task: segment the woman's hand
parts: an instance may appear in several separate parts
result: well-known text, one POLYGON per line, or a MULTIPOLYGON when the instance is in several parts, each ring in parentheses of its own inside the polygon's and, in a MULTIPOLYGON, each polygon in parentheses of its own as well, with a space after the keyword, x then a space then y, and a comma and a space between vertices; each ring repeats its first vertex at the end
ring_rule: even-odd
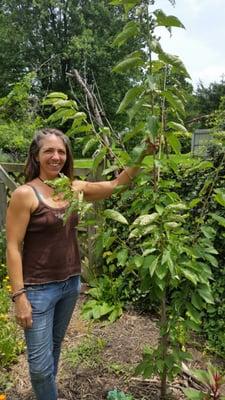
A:
POLYGON ((15 314, 17 323, 24 329, 31 328, 32 326, 33 321, 32 320, 32 308, 30 303, 27 298, 26 293, 22 293, 20 296, 16 297, 15 302, 15 314))

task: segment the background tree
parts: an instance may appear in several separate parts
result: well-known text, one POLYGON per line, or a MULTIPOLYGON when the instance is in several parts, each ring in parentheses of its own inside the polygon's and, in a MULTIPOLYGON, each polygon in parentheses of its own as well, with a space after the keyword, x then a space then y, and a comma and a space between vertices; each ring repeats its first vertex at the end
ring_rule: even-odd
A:
MULTIPOLYGON (((22 0, 3 0, 0 5, 1 35, 2 40, 0 45, 1 53, 0 77, 1 91, 0 95, 6 95, 11 84, 15 82, 30 71, 36 71, 39 84, 40 96, 50 91, 62 91, 67 94, 71 89, 70 83, 67 74, 72 68, 78 69, 95 91, 101 93, 103 107, 108 118, 112 120, 115 118, 115 110, 121 99, 121 92, 125 92, 129 86, 129 81, 127 77, 114 75, 110 69, 114 63, 119 60, 126 50, 112 47, 113 36, 123 24, 123 18, 121 13, 108 5, 106 1, 88 0, 84 1, 70 0, 38 0, 34 1, 22 0)), ((81 95, 79 87, 75 86, 74 91, 79 99, 81 95)))

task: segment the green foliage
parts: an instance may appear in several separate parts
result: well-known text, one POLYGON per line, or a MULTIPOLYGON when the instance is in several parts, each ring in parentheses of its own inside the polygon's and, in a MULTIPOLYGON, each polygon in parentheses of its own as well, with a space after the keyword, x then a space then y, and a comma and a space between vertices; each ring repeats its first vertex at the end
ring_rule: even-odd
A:
POLYGON ((85 202, 83 198, 83 192, 79 192, 77 193, 72 189, 70 179, 66 176, 60 173, 60 177, 53 180, 47 181, 45 182, 49 185, 54 189, 54 193, 53 196, 56 196, 63 193, 63 199, 69 202, 69 207, 67 208, 63 217, 65 223, 69 216, 70 215, 75 212, 79 214, 80 222, 82 221, 86 213, 92 208, 92 204, 90 203, 85 202))
POLYGON ((109 391, 107 395, 107 400, 134 400, 133 396, 128 394, 126 394, 123 392, 116 389, 112 391, 109 391))
POLYGON ((27 155, 27 154, 31 139, 33 136, 34 130, 42 126, 43 122, 41 117, 37 116, 38 108, 38 102, 36 97, 32 93, 32 89, 35 82, 35 74, 26 74, 22 80, 14 84, 9 93, 4 97, 0 99, 0 146, 4 156, 17 161, 24 161, 27 155))
POLYGON ((104 339, 93 337, 95 336, 90 336, 84 340, 74 348, 71 348, 64 353, 64 357, 67 362, 73 367, 77 367, 82 365, 85 368, 97 366, 101 361, 101 354, 105 347, 106 343, 104 339))
POLYGON ((221 395, 221 390, 222 386, 225 382, 225 378, 221 375, 215 367, 209 364, 207 370, 200 370, 196 369, 191 371, 194 377, 203 385, 204 389, 193 389, 187 388, 189 389, 183 389, 184 394, 186 395, 188 399, 193 400, 211 400, 209 399, 218 400, 225 400, 225 396, 221 395))
POLYGON ((123 308, 125 304, 126 292, 124 292, 125 282, 122 276, 115 278, 105 275, 101 275, 97 280, 93 282, 94 286, 86 293, 93 298, 84 303, 82 309, 82 313, 83 318, 88 319, 93 319, 97 320, 103 318, 107 318, 111 322, 113 322, 121 316, 123 311, 123 308))
POLYGON ((101 101, 103 105, 102 116, 104 112, 110 120, 121 126, 122 117, 115 117, 115 111, 118 103, 121 99, 120 88, 129 89, 130 83, 127 77, 113 75, 110 66, 123 55, 124 49, 113 48, 111 44, 114 36, 119 27, 124 25, 122 14, 118 12, 104 0, 88 0, 81 2, 69 0, 65 2, 37 0, 30 3, 13 0, 5 0, 0 3, 1 41, 0 48, 2 56, 2 61, 0 67, 0 77, 1 97, 9 91, 12 84, 20 79, 28 72, 37 71, 36 89, 39 99, 48 91, 62 91, 66 93, 74 93, 81 103, 85 105, 85 97, 79 87, 68 74, 76 67, 94 90, 96 95, 101 92, 101 101))
POLYGON ((10 287, 8 281, 8 279, 4 279, 1 286, 0 291, 0 329, 1 333, 0 348, 0 355, 1 367, 7 367, 17 360, 18 355, 24 350, 24 342, 20 335, 17 327, 14 321, 11 320, 9 316, 10 302, 9 293, 10 287))

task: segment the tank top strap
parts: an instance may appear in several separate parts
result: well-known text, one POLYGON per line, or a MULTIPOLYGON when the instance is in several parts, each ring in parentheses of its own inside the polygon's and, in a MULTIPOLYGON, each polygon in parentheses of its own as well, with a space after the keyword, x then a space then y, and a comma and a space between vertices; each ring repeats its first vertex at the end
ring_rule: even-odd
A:
POLYGON ((32 188, 36 196, 40 203, 41 202, 42 204, 42 199, 41 195, 35 187, 35 186, 32 185, 28 183, 26 185, 32 188))

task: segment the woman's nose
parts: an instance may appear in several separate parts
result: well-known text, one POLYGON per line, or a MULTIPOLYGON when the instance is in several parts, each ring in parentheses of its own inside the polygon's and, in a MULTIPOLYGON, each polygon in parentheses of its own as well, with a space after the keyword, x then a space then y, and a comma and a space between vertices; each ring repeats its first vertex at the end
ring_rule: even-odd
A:
POLYGON ((59 153, 57 152, 59 151, 55 151, 52 156, 53 159, 57 159, 57 161, 60 157, 59 153))

